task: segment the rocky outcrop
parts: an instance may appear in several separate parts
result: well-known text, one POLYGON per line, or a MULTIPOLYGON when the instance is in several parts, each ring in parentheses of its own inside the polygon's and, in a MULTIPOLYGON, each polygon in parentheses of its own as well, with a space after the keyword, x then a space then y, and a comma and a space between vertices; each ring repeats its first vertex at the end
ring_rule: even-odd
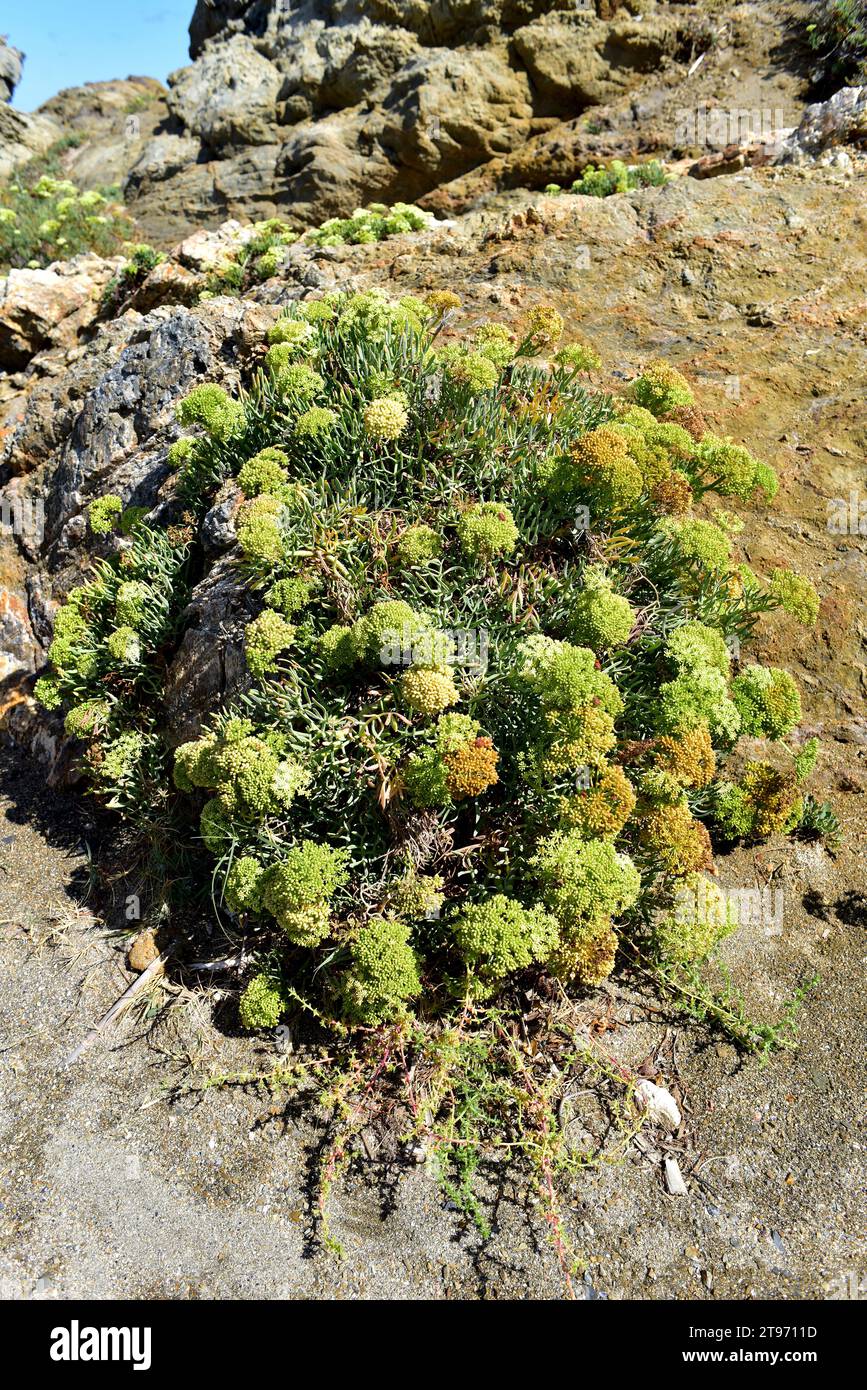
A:
MULTIPOLYGON (((144 78, 67 89, 30 116, 0 104, 0 174, 71 133, 79 140, 62 154, 63 171, 83 187, 120 182, 142 238, 165 250, 196 225, 215 227, 233 217, 247 220, 279 215, 301 228, 375 200, 411 200, 448 213, 463 211, 494 192, 520 187, 568 186, 589 163, 618 158, 689 158, 710 175, 756 162, 750 155, 722 158, 724 147, 742 144, 741 132, 727 129, 745 113, 774 119, 775 137, 796 127, 803 111, 805 79, 779 59, 779 17, 773 6, 734 5, 714 28, 697 5, 666 0, 448 0, 292 0, 200 0, 190 25, 192 63, 170 75, 168 92, 144 78), (713 111, 738 115, 717 134, 713 111)), ((793 158, 812 158, 815 145, 846 126, 839 139, 857 139, 860 105, 849 111, 842 96, 798 138, 793 158)))
POLYGON ((588 0, 567 11, 554 0, 449 0, 430 6, 417 0, 306 0, 290 7, 281 3, 211 3, 198 3, 190 30, 193 64, 170 75, 167 121, 143 147, 126 180, 126 199, 150 239, 164 241, 175 208, 200 221, 280 213, 299 225, 346 213, 368 201, 414 200, 478 167, 508 155, 576 113, 629 93, 678 54, 684 9, 658 0, 588 0))
POLYGON ((0 180, 6 179, 27 161, 53 148, 60 151, 64 173, 84 189, 123 183, 152 135, 168 118, 164 87, 152 78, 132 77, 105 82, 90 83, 63 90, 31 114, 0 103, 0 180))
POLYGON ((9 45, 3 36, 0 36, 0 101, 7 103, 11 101, 14 91, 21 78, 24 55, 21 51, 9 45))

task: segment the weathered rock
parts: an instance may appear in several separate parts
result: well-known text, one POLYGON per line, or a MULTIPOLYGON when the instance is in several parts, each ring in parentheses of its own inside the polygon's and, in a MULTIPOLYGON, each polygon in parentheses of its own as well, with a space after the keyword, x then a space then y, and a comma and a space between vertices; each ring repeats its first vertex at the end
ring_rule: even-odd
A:
POLYGON ((218 300, 193 313, 185 307, 161 307, 138 322, 128 344, 86 397, 52 478, 48 511, 48 535, 56 541, 59 555, 66 555, 76 539, 67 532, 70 519, 75 520, 85 500, 97 492, 112 490, 120 494, 126 504, 153 506, 159 487, 167 475, 166 448, 178 431, 174 421, 174 404, 197 382, 217 376, 231 385, 238 380, 229 365, 239 322, 245 310, 241 301, 218 300))
POLYGON ((282 77, 277 68, 260 54, 247 35, 235 34, 225 43, 207 51, 196 64, 173 73, 170 78, 169 109, 191 135, 199 137, 207 147, 275 143, 276 101, 282 85, 282 77))
POLYGON ((233 557, 229 555, 218 559, 195 591, 184 615, 185 634, 167 673, 165 689, 166 733, 170 745, 175 746, 198 735, 207 711, 212 711, 250 684, 244 653, 243 632, 254 613, 250 592, 235 569, 233 557))
POLYGON ((127 962, 130 969, 138 973, 142 972, 158 958, 160 951, 153 929, 147 928, 136 936, 127 953, 127 962))
POLYGON ((174 208, 208 224, 233 216, 286 215, 298 225, 350 213, 360 202, 417 198, 489 161, 507 157, 567 115, 631 91, 676 50, 683 18, 651 0, 640 7, 599 2, 570 14, 551 0, 478 0, 429 6, 418 0, 306 0, 296 7, 269 0, 255 3, 198 4, 191 26, 192 65, 171 75, 168 101, 175 125, 155 133, 131 169, 125 188, 126 198, 148 235, 164 244, 174 208))
POLYGON ((641 22, 633 21, 606 24, 582 9, 573 14, 557 11, 543 15, 513 34, 513 44, 541 98, 549 103, 551 111, 560 117, 573 115, 589 106, 605 103, 637 83, 642 73, 656 69, 665 53, 674 47, 677 25, 671 20, 654 20, 649 16, 641 22))
POLYGON ((36 352, 49 345, 72 345, 83 327, 95 319, 99 306, 99 293, 110 276, 111 264, 98 257, 87 255, 43 269, 12 269, 0 284, 0 367, 14 370, 25 366, 36 352))
POLYGON ((17 168, 35 156, 44 152, 59 139, 62 133, 60 126, 48 117, 22 112, 0 101, 0 180, 8 179, 17 168))
POLYGON ((64 89, 31 114, 0 104, 0 178, 7 178, 15 169, 74 133, 78 140, 62 152, 63 173, 73 179, 80 188, 92 188, 123 182, 146 142, 168 115, 163 86, 152 78, 134 77, 64 89))
POLYGON ((809 162, 828 147, 850 143, 861 143, 867 146, 867 86, 843 88, 828 100, 807 106, 799 125, 784 143, 776 162, 801 164, 809 162))
POLYGON ((15 89, 21 79, 24 54, 19 50, 9 45, 4 38, 0 35, 0 101, 10 102, 15 89))

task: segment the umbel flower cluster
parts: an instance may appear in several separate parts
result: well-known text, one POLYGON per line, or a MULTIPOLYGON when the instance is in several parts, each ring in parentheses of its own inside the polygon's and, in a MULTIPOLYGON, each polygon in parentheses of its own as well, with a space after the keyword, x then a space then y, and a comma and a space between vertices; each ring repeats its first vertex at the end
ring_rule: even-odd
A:
POLYGON ((797 687, 786 671, 734 659, 763 612, 782 606, 798 621, 815 622, 818 600, 808 580, 781 569, 764 582, 737 557, 738 520, 718 499, 765 505, 778 486, 773 470, 737 442, 706 433, 686 378, 664 361, 649 362, 620 399, 594 388, 587 373, 598 360, 587 345, 565 342, 557 310, 540 305, 518 325, 459 321, 460 300, 448 290, 396 299, 371 290, 297 302, 269 331, 262 370, 237 400, 212 383, 197 386, 177 409, 186 433, 170 450, 183 526, 162 534, 106 497, 91 506, 92 529, 118 553, 59 613, 42 700, 66 708, 66 728, 82 740, 101 789, 118 770, 126 804, 154 799, 151 747, 159 714, 158 655, 179 638, 186 556, 196 552, 195 525, 227 478, 237 479, 235 571, 250 593, 246 689, 173 755, 173 799, 213 858, 217 904, 251 935, 264 963, 241 999, 242 1023, 269 1027, 299 992, 351 1025, 375 1025, 414 1009, 442 1012, 464 998, 489 999, 525 971, 591 986, 611 973, 624 935, 650 941, 671 960, 703 957, 733 925, 704 876, 713 866, 712 836, 754 838, 799 827, 816 746, 796 739, 801 710, 797 687), (753 763, 735 780, 724 766, 742 734, 776 743, 775 763, 753 763), (687 923, 667 909, 686 885, 699 907, 687 923))

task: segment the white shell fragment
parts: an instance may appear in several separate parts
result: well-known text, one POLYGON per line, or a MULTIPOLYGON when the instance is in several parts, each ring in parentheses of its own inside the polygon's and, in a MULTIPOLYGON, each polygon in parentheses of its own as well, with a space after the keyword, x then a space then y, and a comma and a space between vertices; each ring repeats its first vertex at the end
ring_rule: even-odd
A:
POLYGON ((672 1130, 677 1129, 681 1123, 681 1115, 678 1105, 670 1092, 648 1080, 644 1079, 636 1085, 635 1094, 640 1106, 646 1110, 649 1118, 652 1122, 659 1123, 672 1130))
POLYGON ((665 1160, 665 1177, 668 1190, 671 1195, 678 1196, 688 1195, 688 1190, 676 1159, 668 1156, 665 1160))

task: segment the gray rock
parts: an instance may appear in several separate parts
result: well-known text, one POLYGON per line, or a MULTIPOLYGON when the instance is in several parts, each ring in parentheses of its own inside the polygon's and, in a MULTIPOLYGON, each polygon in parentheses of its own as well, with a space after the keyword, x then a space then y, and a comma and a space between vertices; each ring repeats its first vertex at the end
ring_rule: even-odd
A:
POLYGON ((15 89, 21 79, 24 54, 19 50, 9 45, 4 38, 0 35, 0 101, 10 102, 15 89))
POLYGON ((830 146, 850 143, 867 136, 867 86, 843 88, 828 100, 807 106, 799 125, 781 145, 775 163, 809 163, 830 146))
POLYGON ((169 108, 189 133, 200 138, 209 147, 239 144, 269 144, 275 141, 274 129, 277 99, 283 80, 280 71, 259 53, 249 38, 237 33, 224 44, 208 49, 197 63, 170 75, 169 108))
POLYGON ((173 746, 199 735, 204 717, 250 684, 243 647, 243 630, 253 615, 249 591, 237 574, 231 556, 225 556, 216 562, 194 592, 183 616, 184 637, 167 673, 165 690, 166 732, 169 743, 173 746))

